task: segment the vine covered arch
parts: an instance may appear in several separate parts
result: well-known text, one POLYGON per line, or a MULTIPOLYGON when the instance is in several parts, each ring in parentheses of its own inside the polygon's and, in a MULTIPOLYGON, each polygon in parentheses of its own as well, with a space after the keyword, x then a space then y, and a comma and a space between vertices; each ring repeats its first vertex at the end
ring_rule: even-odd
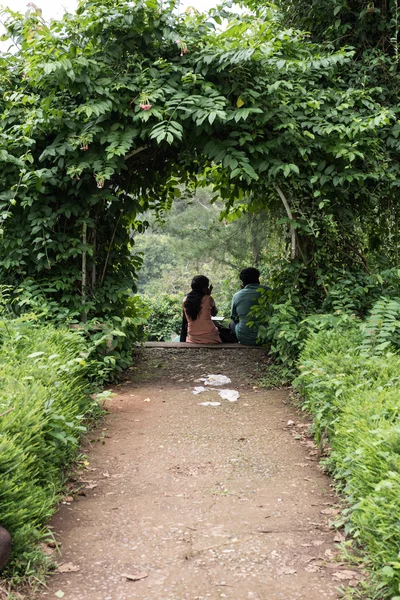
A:
POLYGON ((268 207, 285 220, 292 233, 292 257, 311 265, 316 245, 323 244, 339 260, 354 260, 348 247, 357 247, 355 230, 378 192, 389 193, 397 185, 398 173, 393 168, 388 178, 386 166, 390 151, 385 139, 400 134, 394 111, 379 102, 379 90, 348 88, 345 75, 354 53, 348 48, 332 50, 311 42, 306 34, 286 27, 276 9, 265 7, 236 15, 229 2, 205 15, 192 10, 179 15, 174 2, 111 0, 82 0, 76 13, 47 24, 35 7, 25 15, 7 11, 7 37, 14 43, 14 51, 0 55, 2 120, 0 135, 1 184, 0 193, 1 245, 0 271, 3 282, 28 286, 34 282, 71 310, 94 314, 115 311, 131 292, 139 264, 131 258, 132 230, 144 228, 140 215, 149 208, 161 212, 181 193, 181 185, 212 184, 230 211, 251 190, 253 210, 268 207))

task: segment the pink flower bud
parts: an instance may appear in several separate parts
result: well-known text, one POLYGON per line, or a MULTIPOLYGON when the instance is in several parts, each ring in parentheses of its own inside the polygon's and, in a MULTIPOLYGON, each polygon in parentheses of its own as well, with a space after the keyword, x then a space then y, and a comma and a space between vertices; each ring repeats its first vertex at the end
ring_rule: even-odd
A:
POLYGON ((148 102, 146 103, 142 103, 139 105, 141 109, 146 111, 150 109, 153 106, 148 102))

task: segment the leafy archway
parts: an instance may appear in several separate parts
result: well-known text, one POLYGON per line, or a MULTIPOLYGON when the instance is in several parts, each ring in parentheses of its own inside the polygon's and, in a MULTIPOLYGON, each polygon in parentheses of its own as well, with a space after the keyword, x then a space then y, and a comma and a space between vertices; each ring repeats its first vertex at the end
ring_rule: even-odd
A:
POLYGON ((387 152, 385 138, 392 127, 395 136, 399 131, 393 111, 379 103, 379 90, 348 89, 345 74, 353 55, 350 49, 330 51, 310 42, 305 34, 285 27, 277 12, 267 7, 237 17, 226 4, 204 16, 193 11, 177 15, 174 1, 165 5, 152 0, 132 3, 125 0, 98 0, 81 2, 76 14, 46 25, 37 9, 24 16, 8 12, 7 30, 18 51, 1 56, 2 128, 0 133, 2 248, 0 268, 3 281, 21 284, 32 279, 63 304, 79 312, 96 314, 118 310, 134 285, 136 265, 130 254, 132 228, 142 228, 141 213, 149 208, 163 211, 180 193, 180 185, 212 184, 229 211, 251 189, 254 207, 268 207, 287 222, 292 231, 292 257, 311 265, 318 243, 338 261, 352 260, 350 247, 358 254, 357 225, 371 210, 371 199, 397 182, 397 170, 392 171, 389 180, 385 171, 387 152))

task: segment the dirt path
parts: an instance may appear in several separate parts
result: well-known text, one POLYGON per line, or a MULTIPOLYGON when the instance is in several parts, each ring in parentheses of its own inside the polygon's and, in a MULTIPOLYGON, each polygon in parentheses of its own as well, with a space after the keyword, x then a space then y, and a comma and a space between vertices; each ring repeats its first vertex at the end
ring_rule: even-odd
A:
POLYGON ((252 371, 261 355, 258 350, 165 350, 147 349, 144 362, 136 372, 141 375, 122 385, 108 406, 110 413, 104 424, 106 437, 101 439, 101 429, 95 434, 89 452, 89 466, 82 476, 87 487, 86 494, 61 507, 52 523, 62 550, 58 563, 72 563, 79 571, 54 575, 41 598, 54 598, 60 590, 65 600, 214 600, 225 598, 232 600, 316 600, 337 598, 337 572, 344 567, 332 560, 336 550, 333 533, 328 524, 335 500, 329 481, 318 469, 311 442, 300 438, 304 427, 288 425, 288 420, 298 422, 299 416, 288 404, 288 392, 253 389, 252 371), (240 391, 240 399, 235 404, 219 398, 217 390, 193 395, 194 380, 211 373, 221 373, 233 379, 228 387, 240 391), (221 406, 200 406, 206 400, 221 401, 221 406), (137 581, 126 579, 125 574, 138 577, 137 581))

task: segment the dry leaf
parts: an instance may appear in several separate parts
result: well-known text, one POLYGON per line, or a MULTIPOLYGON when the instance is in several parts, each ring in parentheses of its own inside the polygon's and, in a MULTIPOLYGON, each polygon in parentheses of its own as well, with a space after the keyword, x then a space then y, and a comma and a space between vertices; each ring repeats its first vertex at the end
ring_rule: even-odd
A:
POLYGON ((110 476, 108 472, 104 472, 103 474, 102 472, 103 477, 107 478, 111 477, 110 476))
POLYGON ((59 573, 65 573, 76 572, 80 570, 80 567, 71 563, 63 563, 58 566, 57 571, 59 573))
POLYGON ((321 514, 332 516, 336 516, 339 512, 337 509, 333 508, 328 508, 320 510, 321 514))
POLYGON ((87 483, 87 485, 85 485, 85 489, 92 489, 96 488, 98 484, 96 483, 87 483))
POLYGON ((73 502, 74 498, 71 496, 66 496, 63 501, 64 502, 73 502))
POLYGON ((124 577, 129 580, 133 581, 137 581, 148 577, 148 573, 143 572, 139 572, 135 574, 123 574, 120 576, 124 577))
POLYGON ((313 573, 317 572, 321 569, 320 568, 318 565, 314 564, 310 564, 305 567, 305 571, 313 573))
POLYGON ((294 426, 295 424, 296 423, 292 420, 288 420, 287 425, 288 426, 294 426))
POLYGON ((346 570, 342 570, 344 571, 338 571, 334 573, 333 572, 333 577, 340 580, 352 580, 358 577, 358 573, 354 571, 346 570))
POLYGON ((339 543, 341 543, 345 541, 345 536, 338 532, 337 532, 335 536, 334 537, 334 542, 339 543))
POLYGON ((312 542, 314 546, 318 547, 319 546, 323 545, 325 542, 320 540, 316 540, 312 542))
POLYGON ((278 571, 278 574, 281 575, 289 575, 294 574, 296 573, 296 569, 295 569, 288 567, 284 567, 278 571))
POLYGON ((65 594, 62 590, 58 590, 54 595, 58 598, 63 598, 65 594))
POLYGON ((150 398, 146 398, 145 400, 144 398, 144 402, 149 402, 152 400, 150 398))

